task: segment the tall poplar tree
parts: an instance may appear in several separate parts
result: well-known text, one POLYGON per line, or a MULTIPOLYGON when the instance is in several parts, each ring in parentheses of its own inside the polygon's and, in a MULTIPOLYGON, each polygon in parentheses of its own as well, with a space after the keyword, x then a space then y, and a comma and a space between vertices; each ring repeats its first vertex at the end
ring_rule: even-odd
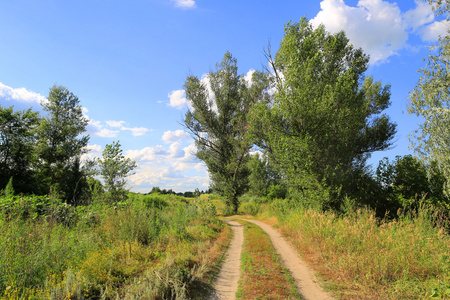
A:
POLYGON ((250 82, 246 81, 243 76, 238 74, 237 60, 227 51, 222 62, 216 65, 216 71, 208 73, 208 77, 212 94, 209 95, 208 86, 202 80, 195 76, 189 76, 185 82, 186 97, 193 107, 185 115, 184 125, 188 129, 195 140, 197 148, 196 154, 199 159, 203 160, 207 167, 212 183, 212 188, 226 197, 228 205, 236 212, 238 207, 238 196, 242 195, 248 188, 248 181, 249 171, 247 165, 250 150, 253 144, 248 132, 248 126, 247 116, 252 105, 260 101, 267 102, 269 97, 267 90, 269 81, 266 73, 255 71, 250 82))
POLYGON ((322 25, 314 29, 305 17, 299 23, 288 23, 285 28, 285 34, 275 57, 271 62, 276 77, 275 84, 276 91, 273 103, 269 105, 257 105, 252 113, 252 126, 260 137, 260 146, 267 148, 272 160, 292 190, 300 193, 305 201, 315 201, 324 196, 324 190, 333 193, 332 200, 339 201, 339 191, 347 193, 346 187, 353 172, 362 172, 364 163, 370 153, 388 148, 391 144, 397 128, 382 111, 390 105, 390 85, 385 86, 364 75, 368 67, 369 57, 365 55, 361 49, 355 49, 350 43, 344 32, 329 34, 322 25))

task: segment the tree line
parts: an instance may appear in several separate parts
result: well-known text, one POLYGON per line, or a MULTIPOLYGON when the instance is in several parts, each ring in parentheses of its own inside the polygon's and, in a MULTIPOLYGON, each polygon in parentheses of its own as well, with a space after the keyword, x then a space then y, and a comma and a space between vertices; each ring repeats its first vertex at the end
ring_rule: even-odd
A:
POLYGON ((110 145, 106 145, 101 157, 91 161, 81 162, 81 156, 88 152, 89 135, 86 134, 88 120, 83 114, 79 99, 65 87, 54 85, 50 90, 48 98, 40 103, 47 115, 43 116, 31 109, 20 111, 14 111, 13 107, 0 107, 0 187, 10 186, 17 193, 41 195, 50 194, 73 205, 86 204, 92 201, 92 197, 99 197, 106 192, 110 201, 119 201, 125 197, 125 179, 136 166, 135 162, 123 156, 119 142, 114 142, 110 145), (99 175, 103 178, 103 184, 95 177, 99 175))
POLYGON ((385 85, 366 74, 369 64, 369 56, 351 44, 343 31, 331 35, 322 25, 314 29, 305 17, 298 22, 289 22, 285 27, 285 34, 275 55, 268 49, 265 54, 270 68, 263 71, 255 71, 249 81, 238 73, 237 61, 228 51, 215 70, 208 73, 208 83, 194 75, 188 76, 184 87, 192 108, 185 114, 184 125, 196 141, 197 157, 204 161, 209 171, 213 190, 225 196, 230 207, 236 212, 239 205, 239 196, 249 191, 254 195, 276 197, 287 197, 299 204, 328 209, 340 210, 350 201, 373 207, 383 215, 387 210, 394 211, 405 203, 420 198, 449 207, 448 194, 449 171, 448 143, 448 83, 444 92, 439 91, 443 83, 433 70, 438 68, 440 73, 446 73, 447 61, 443 61, 448 49, 448 36, 440 40, 439 55, 430 57, 429 70, 421 70, 424 75, 411 95, 410 112, 425 116, 426 122, 421 128, 423 136, 418 138, 420 158, 411 156, 397 157, 395 161, 382 160, 374 173, 366 163, 372 152, 390 149, 393 145, 397 126, 384 111, 390 106, 390 85, 385 85), (434 112, 433 118, 440 119, 431 124, 426 112, 432 105, 439 106, 439 113, 434 112), (251 156, 251 150, 257 150, 261 155, 251 156))

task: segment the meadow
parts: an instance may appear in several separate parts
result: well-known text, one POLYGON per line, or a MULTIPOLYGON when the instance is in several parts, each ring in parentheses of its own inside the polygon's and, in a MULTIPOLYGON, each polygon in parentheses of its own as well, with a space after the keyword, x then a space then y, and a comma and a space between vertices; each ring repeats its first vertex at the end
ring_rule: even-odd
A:
POLYGON ((228 244, 231 232, 216 216, 214 204, 208 200, 197 203, 193 200, 173 195, 144 195, 129 193, 127 201, 110 205, 98 203, 94 205, 74 207, 51 197, 27 197, 13 196, 0 198, 0 295, 0 299, 183 299, 200 299, 208 289, 210 281, 228 244))

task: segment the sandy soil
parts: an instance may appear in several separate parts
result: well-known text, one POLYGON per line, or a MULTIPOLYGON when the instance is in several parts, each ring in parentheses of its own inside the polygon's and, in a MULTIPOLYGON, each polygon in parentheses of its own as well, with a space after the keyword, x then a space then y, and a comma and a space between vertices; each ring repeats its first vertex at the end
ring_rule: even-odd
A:
POLYGON ((273 227, 263 222, 254 220, 245 220, 260 226, 270 237, 275 249, 279 253, 286 268, 289 269, 296 282, 300 292, 305 299, 319 300, 334 299, 320 287, 312 271, 308 268, 306 264, 299 256, 296 250, 289 244, 286 241, 273 227))
POLYGON ((243 242, 244 238, 243 233, 243 225, 240 224, 234 221, 227 221, 231 227, 234 234, 227 252, 225 260, 214 285, 214 293, 207 299, 212 300, 222 300, 235 299, 235 295, 237 291, 240 274, 240 260, 243 242))

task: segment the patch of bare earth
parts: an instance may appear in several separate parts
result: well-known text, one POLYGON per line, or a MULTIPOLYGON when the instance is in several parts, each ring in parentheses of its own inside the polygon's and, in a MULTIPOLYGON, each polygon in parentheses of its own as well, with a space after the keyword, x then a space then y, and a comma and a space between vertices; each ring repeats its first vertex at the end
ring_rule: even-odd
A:
POLYGON ((240 259, 244 237, 243 232, 243 225, 240 224, 234 221, 227 221, 231 227, 234 234, 227 252, 225 260, 219 273, 214 285, 214 290, 208 299, 211 300, 222 300, 235 299, 235 295, 238 288, 238 283, 240 275, 240 259))

